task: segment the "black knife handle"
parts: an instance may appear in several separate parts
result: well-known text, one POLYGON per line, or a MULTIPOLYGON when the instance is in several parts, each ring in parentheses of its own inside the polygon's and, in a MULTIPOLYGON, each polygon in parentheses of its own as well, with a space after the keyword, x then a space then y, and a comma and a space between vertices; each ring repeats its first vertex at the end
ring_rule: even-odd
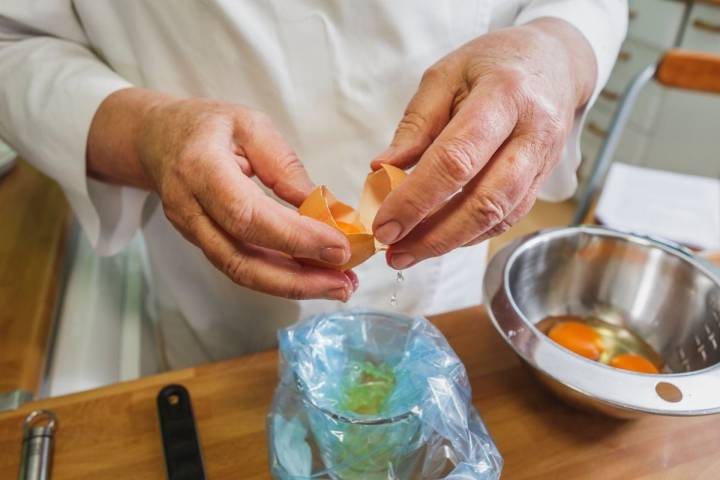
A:
POLYGON ((172 384, 162 388, 157 397, 157 406, 168 480, 206 480, 204 466, 191 403, 189 394, 186 388, 180 385, 172 384))

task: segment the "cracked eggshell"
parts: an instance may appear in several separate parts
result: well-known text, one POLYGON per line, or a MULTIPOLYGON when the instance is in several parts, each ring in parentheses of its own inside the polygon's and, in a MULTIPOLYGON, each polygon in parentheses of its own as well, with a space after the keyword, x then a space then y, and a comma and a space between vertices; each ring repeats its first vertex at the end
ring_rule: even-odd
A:
MULTIPOLYGON (((371 231, 374 219, 382 203, 390 192, 406 179, 407 174, 401 169, 392 165, 382 163, 381 168, 369 174, 366 179, 358 208, 358 213, 361 220, 367 227, 371 231)), ((376 251, 386 246, 375 240, 375 247, 376 251)))
POLYGON ((299 213, 327 224, 342 232, 347 238, 350 244, 351 258, 346 264, 340 266, 312 260, 305 262, 318 266, 346 271, 365 261, 376 252, 372 233, 363 225, 356 211, 351 207, 337 200, 333 194, 324 186, 318 186, 299 207, 299 213))
POLYGON ((307 261, 311 264, 336 269, 343 271, 348 270, 362 263, 384 246, 375 240, 371 231, 373 220, 386 196, 405 179, 406 173, 402 170, 391 165, 384 164, 377 171, 370 173, 367 177, 361 197, 360 205, 357 211, 348 205, 338 200, 326 186, 318 186, 299 207, 299 214, 316 219, 333 227, 342 232, 349 240, 351 251, 351 258, 346 264, 339 266, 316 261, 307 261))

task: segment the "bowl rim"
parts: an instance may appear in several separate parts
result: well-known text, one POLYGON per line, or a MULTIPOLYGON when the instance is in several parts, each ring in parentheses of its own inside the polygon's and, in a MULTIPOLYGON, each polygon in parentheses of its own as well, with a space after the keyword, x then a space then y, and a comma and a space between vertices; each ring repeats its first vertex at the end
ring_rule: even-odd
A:
POLYGON ((574 236, 581 234, 619 239, 646 247, 659 248, 698 269, 720 287, 720 273, 715 272, 713 266, 678 244, 658 238, 595 225, 550 228, 531 233, 513 241, 498 252, 491 261, 485 274, 483 293, 485 305, 495 329, 521 359, 534 368, 566 387, 580 394, 625 410, 667 415, 700 415, 720 412, 720 400, 712 401, 713 395, 703 394, 698 387, 698 380, 711 379, 720 386, 720 363, 696 371, 665 374, 647 374, 616 369, 585 358, 566 349, 550 339, 535 326, 518 306, 509 285, 509 273, 516 259, 523 253, 540 243, 554 239, 574 236), (677 402, 669 402, 659 397, 654 389, 660 381, 682 386, 683 398, 677 402), (610 395, 602 389, 608 382, 617 387, 632 387, 634 394, 645 392, 641 401, 628 400, 616 393, 610 395), (690 408, 685 407, 691 400, 702 407, 690 408), (569 365, 567 369, 557 371, 557 364, 569 365), (511 307, 503 309, 503 316, 498 311, 499 305, 511 307), (578 375, 575 370, 584 370, 585 375, 578 375), (582 376, 596 378, 592 382, 582 376), (595 375, 586 375, 591 370, 595 375))
MULTIPOLYGON (((663 241, 647 240, 654 237, 644 237, 622 232, 623 239, 633 243, 660 249, 675 256, 697 268, 714 281, 720 287, 720 280, 714 278, 714 275, 689 255, 693 253, 681 246, 668 245, 663 241), (682 255, 677 254, 680 247, 682 255)), ((510 302, 517 312, 536 333, 543 335, 545 334, 536 327, 536 324, 529 321, 515 300, 513 293, 508 287, 508 279, 512 266, 517 258, 544 238, 535 237, 525 242, 513 251, 507 262, 504 286, 510 302)), ((628 374, 649 376, 666 378, 671 377, 678 377, 701 373, 707 370, 720 368, 720 361, 719 363, 697 370, 686 372, 649 374, 647 373, 627 371, 628 374)), ((577 356, 589 364, 613 370, 617 370, 616 368, 588 359, 553 342, 564 352, 577 356)), ((604 228, 595 233, 600 236, 615 238, 622 238, 612 233, 622 233, 604 228)), ((548 240, 562 235, 547 235, 548 240)))

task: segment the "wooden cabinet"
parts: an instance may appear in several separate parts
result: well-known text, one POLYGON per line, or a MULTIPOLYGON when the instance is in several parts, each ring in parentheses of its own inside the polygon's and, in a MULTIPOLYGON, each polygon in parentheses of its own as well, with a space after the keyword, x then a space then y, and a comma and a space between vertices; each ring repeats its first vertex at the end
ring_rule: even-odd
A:
POLYGON ((660 49, 668 48, 674 45, 682 20, 685 7, 685 3, 680 1, 660 0, 629 0, 629 31, 628 39, 654 46, 660 49))
POLYGON ((681 41, 681 46, 690 49, 720 53, 720 4, 715 5, 699 3, 693 6, 688 19, 687 26, 681 41))
POLYGON ((39 392, 49 350, 50 334, 56 306, 60 295, 68 229, 69 207, 59 186, 26 163, 20 161, 16 167, 0 180, 0 410, 12 408, 39 392))
MULTIPOLYGON (((644 89, 638 98, 614 157, 616 161, 677 172, 716 177, 720 175, 720 136, 716 133, 720 121, 720 96, 687 92, 661 87, 652 81, 644 89)), ((646 66, 656 61, 666 49, 673 47, 720 53, 720 4, 713 2, 688 2, 669 0, 630 0, 628 35, 607 85, 589 114, 581 138, 582 163, 579 173, 580 181, 585 180, 595 159, 621 95, 633 77, 646 66)))
MULTIPOLYGON (((629 38, 623 45, 610 79, 598 98, 594 109, 612 115, 623 92, 628 84, 644 67, 657 61, 664 49, 657 46, 648 44, 629 38)), ((659 106, 662 91, 657 85, 650 85, 640 94, 630 119, 630 123, 638 129, 646 133, 651 129, 659 106)))

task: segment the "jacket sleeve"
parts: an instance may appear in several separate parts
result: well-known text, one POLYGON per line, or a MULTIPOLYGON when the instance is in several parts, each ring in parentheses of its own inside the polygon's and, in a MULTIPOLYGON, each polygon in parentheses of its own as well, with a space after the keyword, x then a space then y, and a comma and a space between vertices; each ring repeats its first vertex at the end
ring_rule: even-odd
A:
POLYGON ((0 134, 21 156, 60 184, 90 241, 100 254, 112 254, 122 249, 139 228, 141 212, 147 193, 134 188, 107 184, 89 179, 86 174, 86 141, 92 119, 101 102, 114 91, 131 85, 116 74, 91 51, 81 25, 75 14, 70 0, 1 0, 0 5, 0 134))
POLYGON ((563 19, 577 28, 586 38, 594 51, 598 74, 593 94, 585 107, 577 112, 574 126, 566 144, 562 161, 554 170, 541 189, 539 197, 545 200, 557 201, 570 197, 577 187, 576 171, 581 159, 579 146, 580 132, 586 116, 609 77, 621 46, 626 34, 628 21, 628 9, 627 0, 531 0, 525 2, 516 19, 515 24, 523 24, 541 17, 553 17, 563 19))

